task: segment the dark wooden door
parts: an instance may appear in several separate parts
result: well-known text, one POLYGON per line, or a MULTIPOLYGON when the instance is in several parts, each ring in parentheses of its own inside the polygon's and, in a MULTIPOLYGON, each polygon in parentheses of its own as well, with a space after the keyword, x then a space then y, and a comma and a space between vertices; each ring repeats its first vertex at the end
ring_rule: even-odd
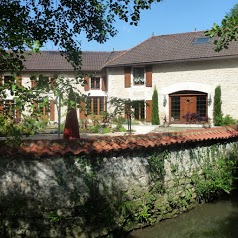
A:
POLYGON ((197 97, 195 96, 181 96, 180 99, 180 121, 183 123, 189 122, 189 117, 191 114, 192 113, 196 113, 196 102, 197 97))

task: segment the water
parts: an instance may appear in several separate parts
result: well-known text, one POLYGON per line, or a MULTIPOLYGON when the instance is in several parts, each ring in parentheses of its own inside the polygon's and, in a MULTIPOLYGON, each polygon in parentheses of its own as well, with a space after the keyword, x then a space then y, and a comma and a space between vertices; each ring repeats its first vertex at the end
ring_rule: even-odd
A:
POLYGON ((146 228, 132 232, 127 238, 238 238, 238 192, 234 192, 231 197, 215 202, 207 204, 202 205, 195 209, 186 213, 182 214, 178 217, 166 220, 159 223, 151 227, 146 228))

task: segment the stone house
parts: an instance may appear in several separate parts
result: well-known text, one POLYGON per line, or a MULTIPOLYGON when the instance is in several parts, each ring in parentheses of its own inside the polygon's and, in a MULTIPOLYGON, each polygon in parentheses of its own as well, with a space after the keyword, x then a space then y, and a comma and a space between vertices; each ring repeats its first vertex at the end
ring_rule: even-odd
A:
MULTIPOLYGON (((89 94, 90 100, 90 109, 93 114, 100 115, 101 111, 109 111, 113 109, 108 107, 107 102, 111 97, 117 97, 131 100, 137 102, 134 115, 135 119, 141 120, 150 123, 152 111, 152 97, 155 86, 158 91, 159 97, 159 109, 161 119, 166 118, 172 124, 191 123, 185 115, 193 113, 199 115, 200 118, 213 117, 213 101, 215 89, 220 84, 222 93, 222 110, 224 115, 228 114, 235 118, 238 118, 237 106, 238 78, 238 44, 235 42, 230 43, 229 48, 220 52, 215 52, 213 42, 209 38, 204 36, 204 31, 192 32, 158 36, 153 36, 140 44, 126 51, 99 52, 94 52, 86 51, 82 53, 82 70, 86 76, 84 80, 88 83, 80 88, 83 93, 89 94)), ((57 51, 43 51, 39 54, 30 55, 26 62, 26 68, 21 74, 21 80, 23 85, 30 85, 29 77, 33 74, 42 74, 49 79, 55 74, 62 75, 65 77, 74 77, 74 72, 72 67, 57 51)), ((57 121, 57 116, 55 112, 55 106, 51 100, 49 115, 50 120, 57 121)), ((85 119, 85 114, 79 112, 80 119, 85 119)), ((7 79, 7 74, 2 77, 2 80, 7 79)))

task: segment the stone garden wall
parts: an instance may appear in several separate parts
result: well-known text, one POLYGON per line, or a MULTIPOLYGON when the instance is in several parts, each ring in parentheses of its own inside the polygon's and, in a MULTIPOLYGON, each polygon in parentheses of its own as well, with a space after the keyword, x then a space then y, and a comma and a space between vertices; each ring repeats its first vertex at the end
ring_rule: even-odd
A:
POLYGON ((174 216, 216 196, 222 191, 231 189, 232 180, 237 154, 237 142, 235 138, 229 140, 213 141, 202 141, 195 143, 175 144, 141 149, 137 148, 101 154, 97 153, 74 155, 62 155, 33 157, 20 154, 13 157, 1 156, 0 163, 0 237, 78 237, 82 238, 89 237, 118 237, 129 230, 151 224, 174 216))

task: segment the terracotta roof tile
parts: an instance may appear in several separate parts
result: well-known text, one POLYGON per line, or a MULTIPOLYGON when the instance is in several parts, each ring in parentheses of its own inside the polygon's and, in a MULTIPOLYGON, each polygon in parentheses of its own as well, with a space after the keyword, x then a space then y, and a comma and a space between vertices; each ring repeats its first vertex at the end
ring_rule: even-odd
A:
POLYGON ((20 147, 11 147, 1 143, 0 148, 0 156, 12 156, 17 155, 41 157, 49 156, 77 155, 95 153, 99 154, 103 153, 116 152, 126 150, 151 148, 168 145, 192 142, 214 140, 227 139, 235 137, 238 138, 238 130, 234 127, 218 127, 216 128, 192 130, 175 133, 152 133, 145 135, 132 135, 111 137, 109 136, 105 136, 97 138, 66 140, 27 140, 23 141, 20 147))

